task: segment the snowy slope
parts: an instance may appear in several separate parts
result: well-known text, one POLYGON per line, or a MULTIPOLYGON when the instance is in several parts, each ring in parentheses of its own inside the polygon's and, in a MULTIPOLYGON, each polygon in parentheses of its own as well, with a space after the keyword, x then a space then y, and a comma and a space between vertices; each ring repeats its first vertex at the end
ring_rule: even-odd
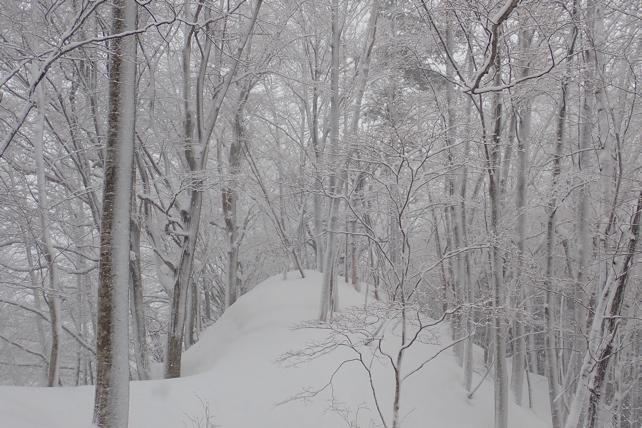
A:
MULTIPOLYGON (((344 365, 334 378, 333 387, 305 401, 290 399, 304 390, 317 390, 326 384, 340 363, 350 357, 350 353, 338 351, 295 367, 277 361, 287 352, 302 349, 307 344, 325 337, 326 333, 318 329, 292 329, 294 325, 317 317, 321 275, 307 271, 308 278, 302 280, 293 272, 289 280, 273 277, 259 285, 230 308, 218 322, 203 333, 200 342, 187 351, 183 359, 183 379, 131 382, 130 428, 154 428, 211 427, 205 424, 206 415, 212 416, 213 426, 224 428, 328 428, 355 427, 366 428, 380 426, 365 372, 355 364, 344 365)), ((401 410, 403 428, 491 428, 493 419, 492 384, 485 381, 472 400, 467 400, 462 385, 462 374, 449 349, 404 383, 401 410)), ((0 428, 86 428, 91 418, 93 388, 32 388, 0 387, 0 428)), ((391 371, 380 364, 374 380, 385 417, 389 418, 393 391, 391 371)), ((511 428, 547 428, 548 423, 530 411, 512 406, 510 410, 511 428)), ((441 349, 438 345, 419 344, 407 358, 408 367, 441 349)), ((364 297, 342 283, 340 298, 340 306, 362 305, 364 297)))

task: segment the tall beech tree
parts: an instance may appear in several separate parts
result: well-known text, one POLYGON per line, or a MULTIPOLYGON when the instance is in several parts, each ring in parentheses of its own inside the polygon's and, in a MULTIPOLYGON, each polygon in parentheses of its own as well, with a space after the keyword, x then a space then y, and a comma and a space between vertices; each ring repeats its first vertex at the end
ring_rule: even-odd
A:
MULTIPOLYGON (((98 295, 98 313, 96 343, 96 384, 93 422, 99 428, 126 428, 128 424, 129 402, 129 368, 130 222, 136 110, 136 65, 137 41, 135 35, 116 37, 110 43, 111 57, 110 61, 109 112, 104 162, 104 179, 100 244, 100 269, 98 295)), ((112 34, 122 34, 136 30, 138 3, 134 0, 115 0, 112 9, 112 34)))

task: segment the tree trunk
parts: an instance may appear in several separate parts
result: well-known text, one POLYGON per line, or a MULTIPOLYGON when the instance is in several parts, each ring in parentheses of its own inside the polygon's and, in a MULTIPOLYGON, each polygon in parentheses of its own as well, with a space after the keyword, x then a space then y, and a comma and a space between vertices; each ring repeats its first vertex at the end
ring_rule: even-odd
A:
MULTIPOLYGON (((577 216, 577 234, 576 234, 579 264, 574 300, 580 304, 576 305, 576 314, 575 312, 577 336, 581 337, 585 330, 587 315, 584 309, 589 299, 584 293, 586 283, 590 272, 589 267, 589 259, 592 254, 593 245, 591 237, 589 211, 591 181, 584 177, 583 182, 579 190, 579 204, 577 216)), ((582 52, 583 72, 582 81, 584 89, 582 102, 579 134, 579 167, 581 171, 590 171, 592 166, 592 158, 594 154, 590 152, 593 147, 592 140, 594 116, 594 83, 595 76, 593 52, 586 41, 586 45, 582 52)), ((586 21, 590 27, 594 18, 594 9, 593 0, 587 0, 586 7, 586 21)))
MULTIPOLYGON (((40 313, 42 308, 41 301, 42 297, 40 293, 43 291, 41 284, 39 284, 35 271, 36 267, 35 268, 31 247, 32 244, 27 240, 27 235, 22 230, 22 234, 25 244, 26 258, 28 263, 30 282, 36 310, 40 313)), ((35 321, 39 342, 42 347, 42 354, 45 355, 49 349, 50 350, 46 336, 41 316, 36 316, 35 321)), ((48 386, 49 376, 49 364, 44 367, 43 380, 43 384, 48 386)))
POLYGON ((48 370, 48 386, 55 386, 59 383, 60 357, 60 341, 62 329, 60 309, 60 298, 57 283, 54 248, 50 234, 49 211, 47 199, 44 157, 45 95, 43 85, 43 81, 36 87, 38 103, 38 125, 36 134, 33 140, 37 172, 36 176, 37 180, 39 216, 42 238, 44 245, 44 253, 47 269, 47 283, 45 297, 49 310, 51 325, 51 345, 48 370))
MULTIPOLYGON (((550 198, 547 209, 548 216, 546 242, 546 258, 545 287, 546 299, 544 309, 544 316, 546 325, 545 340, 546 373, 549 386, 549 399, 553 428, 560 428, 564 422, 560 404, 560 390, 557 379, 559 368, 559 362, 555 337, 553 309, 558 306, 556 300, 557 291, 553 282, 553 263, 554 257, 553 252, 555 237, 557 206, 557 197, 559 178, 561 171, 561 160, 564 143, 564 132, 566 121, 568 83, 570 76, 570 62, 567 61, 567 67, 562 80, 560 102, 557 117, 557 122, 555 152, 553 160, 553 167, 550 198)), ((572 54, 572 47, 569 52, 569 58, 572 54)), ((572 371, 571 366, 567 370, 572 371)))
MULTIPOLYGON (((488 169, 489 181, 488 185, 491 208, 490 222, 493 244, 491 253, 492 257, 493 305, 495 312, 493 318, 493 333, 495 370, 495 428, 508 428, 508 377, 505 358, 506 350, 506 329, 503 310, 504 302, 503 277, 503 263, 498 240, 499 208, 500 201, 499 188, 499 152, 501 135, 502 105, 501 93, 492 94, 493 100, 492 104, 494 127, 490 145, 486 150, 486 154, 488 161, 488 169)), ((494 64, 496 73, 495 84, 500 85, 500 64, 499 53, 497 53, 494 64)))
MULTIPOLYGON (((130 207, 134 145, 136 99, 136 37, 130 36, 114 39, 111 43, 111 56, 109 102, 109 124, 106 146, 101 232, 97 340, 97 358, 95 398, 93 423, 100 428, 126 428, 128 424, 129 392, 128 324, 129 294, 130 207)), ((137 17, 137 3, 132 0, 114 0, 112 23, 112 34, 135 30, 137 17)))
MULTIPOLYGON (((170 321, 168 329, 167 350, 165 365, 165 378, 180 377, 183 338, 187 311, 187 293, 191 278, 202 209, 204 180, 202 172, 206 167, 209 143, 220 114, 227 93, 238 68, 242 54, 253 32, 263 0, 257 0, 248 26, 236 50, 232 65, 225 76, 219 90, 215 92, 211 107, 206 118, 200 117, 202 108, 197 108, 198 140, 199 151, 193 144, 194 124, 192 120, 189 98, 191 91, 190 77, 191 75, 190 64, 192 32, 188 30, 183 51, 183 87, 185 155, 191 174, 196 175, 191 186, 189 210, 184 213, 184 227, 186 231, 181 248, 181 253, 175 276, 172 298, 170 321)), ((200 75, 207 70, 201 68, 200 75)))
MULTIPOLYGON (((449 243, 449 251, 458 251, 461 247, 460 219, 456 197, 460 193, 456 190, 457 185, 455 176, 454 155, 453 151, 456 144, 456 124, 454 100, 454 91, 451 83, 446 83, 446 115, 442 119, 444 128, 446 150, 449 167, 451 171, 446 177, 445 187, 448 198, 448 203, 445 209, 446 224, 449 225, 447 233, 447 239, 449 243)), ((451 278, 455 299, 455 305, 464 304, 465 276, 466 269, 464 255, 459 253, 454 258, 454 267, 451 278)), ((464 326, 464 320, 461 313, 457 312, 453 317, 453 339, 459 342, 453 347, 459 365, 464 367, 464 343, 458 340, 465 335, 464 326)), ((453 44, 450 19, 447 19, 445 33, 445 47, 450 53, 453 44)), ((446 74, 451 79, 455 79, 453 66, 450 62, 446 62, 446 74)))
POLYGON ((245 136, 243 120, 243 112, 245 103, 249 95, 250 87, 244 87, 241 91, 238 107, 237 106, 232 125, 233 134, 232 141, 230 145, 228 161, 229 167, 229 184, 223 189, 223 199, 222 203, 225 221, 225 230, 227 238, 228 252, 227 282, 226 286, 225 303, 226 308, 233 304, 239 296, 238 281, 239 245, 237 202, 238 204, 238 176, 240 172, 241 152, 245 136))
MULTIPOLYGON (((341 191, 342 186, 339 182, 340 174, 337 167, 330 174, 330 203, 327 232, 327 242, 325 248, 325 254, 321 302, 320 321, 326 321, 332 318, 332 314, 338 305, 338 296, 337 283, 333 281, 336 252, 336 229, 338 225, 338 213, 340 202, 337 193, 341 191)), ((339 6, 338 0, 332 0, 332 46, 331 83, 330 148, 329 165, 340 165, 338 158, 339 130, 339 53, 340 49, 339 6)))
POLYGON ((165 365, 165 378, 180 377, 182 349, 187 309, 187 290, 190 284, 200 220, 203 194, 202 187, 202 181, 193 184, 198 187, 191 191, 190 211, 184 223, 187 231, 183 244, 175 281, 171 305, 170 324, 168 328, 168 341, 165 365))
MULTIPOLYGON (((134 349, 138 380, 146 380, 150 378, 150 365, 148 352, 147 350, 145 316, 143 296, 143 288, 141 258, 140 247, 140 235, 141 235, 138 217, 135 206, 135 192, 132 192, 132 213, 130 223, 130 245, 131 249, 130 266, 131 296, 131 315, 133 330, 135 332, 134 349)), ((132 182, 132 189, 135 189, 135 178, 132 182)), ((135 167, 132 176, 135 177, 135 167)))
POLYGON ((598 413, 607 370, 610 360, 616 351, 614 347, 614 341, 618 329, 622 321, 621 316, 623 302, 628 281, 628 277, 633 265, 640 229, 640 219, 642 212, 642 191, 640 191, 635 212, 633 216, 628 234, 628 245, 624 254, 614 257, 607 281, 597 299, 595 312, 590 326, 588 340, 588 348, 584 356, 575 393, 564 428, 595 428, 598 423, 598 413), (581 422, 581 416, 585 412, 585 421, 581 422))
MULTIPOLYGON (((514 339, 512 365, 511 387, 516 404, 523 405, 523 394, 526 352, 526 346, 524 322, 522 313, 525 309, 523 305, 525 294, 523 283, 523 269, 525 254, 525 249, 527 214, 526 204, 527 196, 527 177, 529 169, 528 141, 530 137, 532 112, 531 101, 527 97, 521 101, 521 107, 516 124, 515 134, 517 139, 518 161, 518 174, 516 194, 517 222, 516 228, 518 252, 515 273, 515 304, 516 314, 513 326, 514 339)), ((522 30, 519 35, 521 51, 526 52, 531 48, 532 32, 528 30, 522 30)), ((530 63, 522 65, 519 75, 524 78, 530 74, 530 63)))

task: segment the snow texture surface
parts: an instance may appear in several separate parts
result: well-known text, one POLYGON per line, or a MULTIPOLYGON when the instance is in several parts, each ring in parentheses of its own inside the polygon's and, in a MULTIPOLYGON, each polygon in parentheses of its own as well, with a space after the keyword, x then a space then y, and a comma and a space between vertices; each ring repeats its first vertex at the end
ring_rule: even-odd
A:
MULTIPOLYGON (((349 352, 337 351, 294 367, 279 361, 284 354, 302 349, 308 344, 326 337, 327 331, 314 328, 297 329, 293 327, 318 315, 322 274, 308 271, 306 280, 293 273, 284 281, 280 276, 269 279, 241 298, 212 326, 202 333, 200 341, 186 352, 183 358, 183 378, 131 382, 129 427, 138 428, 220 427, 225 428, 307 428, 382 427, 373 402, 367 375, 357 364, 346 364, 337 373, 331 387, 306 400, 290 400, 304 390, 315 391, 326 385, 340 363, 351 356, 349 352), (211 425, 205 423, 209 415, 211 425)), ((401 412, 403 428, 491 428, 493 424, 493 399, 492 382, 486 380, 471 400, 467 399, 463 386, 463 373, 449 348, 403 384, 401 412)), ((18 387, 0 387, 0 426, 11 428, 87 428, 91 421, 93 387, 38 388, 18 387)), ((545 428, 549 426, 545 414, 546 382, 532 375, 535 392, 535 406, 540 416, 530 410, 510 405, 508 426, 518 428, 545 428)), ((390 417, 393 392, 391 369, 376 361, 375 382, 385 417, 390 417)), ((443 346, 423 343, 412 347, 406 356, 408 368, 436 353, 443 346)), ((340 281, 340 301, 343 309, 363 305, 364 296, 340 281)), ((473 383, 478 383, 483 371, 480 366, 473 383)), ((446 335, 442 345, 450 343, 446 335)))

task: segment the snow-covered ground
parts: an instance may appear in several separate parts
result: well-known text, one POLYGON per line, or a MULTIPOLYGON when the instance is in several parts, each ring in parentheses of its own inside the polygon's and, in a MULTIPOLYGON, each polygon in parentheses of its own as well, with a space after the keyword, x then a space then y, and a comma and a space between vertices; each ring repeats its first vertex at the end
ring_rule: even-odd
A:
MULTIPOLYGON (((273 277, 259 285, 230 308, 218 322, 203 333, 200 341, 186 352, 183 358, 183 378, 171 380, 156 380, 131 383, 130 428, 212 428, 332 428, 353 427, 366 428, 382 426, 375 408, 368 378, 358 363, 347 363, 334 375, 332 386, 307 400, 291 400, 304 391, 316 391, 325 386, 341 362, 354 356, 353 351, 341 350, 295 366, 280 361, 286 353, 300 350, 327 337, 327 331, 315 328, 293 329, 295 325, 318 317, 321 275, 307 271, 307 278, 302 280, 293 272, 285 282, 281 277, 273 277), (208 416, 212 425, 205 424, 208 416)), ((493 426, 493 403, 492 382, 485 381, 472 399, 467 399, 462 385, 463 375, 450 350, 446 350, 403 384, 401 411, 403 428, 489 428, 493 426)), ((93 387, 53 388, 0 387, 0 426, 10 428, 86 428, 91 420, 93 387)), ((382 362, 374 362, 374 382, 384 416, 389 421, 393 394, 392 371, 382 362)), ((530 410, 511 406, 509 413, 511 428, 547 428, 546 415, 537 415, 530 410)), ((412 347, 407 355, 405 367, 409 370, 441 349, 439 345, 421 343, 412 347)), ((363 306, 364 296, 346 285, 340 284, 340 307, 363 306)), ((532 375, 536 398, 536 408, 545 408, 545 383, 532 375)), ((443 345, 449 344, 448 338, 442 336, 443 345)))

